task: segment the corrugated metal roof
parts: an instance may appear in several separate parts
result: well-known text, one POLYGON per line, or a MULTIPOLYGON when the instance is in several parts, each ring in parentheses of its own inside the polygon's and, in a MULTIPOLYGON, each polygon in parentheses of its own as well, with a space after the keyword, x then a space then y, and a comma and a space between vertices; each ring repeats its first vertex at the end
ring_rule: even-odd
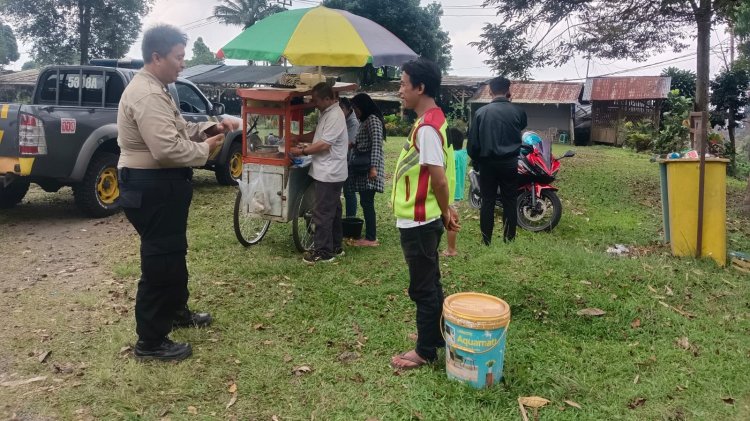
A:
MULTIPOLYGON (((513 81, 510 88, 512 101, 516 103, 562 104, 573 104, 577 103, 583 85, 580 83, 558 82, 533 81, 525 82, 517 82, 513 81)), ((483 85, 472 98, 469 102, 488 103, 492 100, 492 94, 488 85, 483 85)))
POLYGON ((40 70, 38 69, 33 69, 31 70, 22 71, 1 75, 0 76, 0 85, 18 85, 35 86, 40 70))
POLYGON ((456 87, 460 86, 467 87, 473 87, 483 83, 492 78, 488 76, 466 76, 444 75, 441 79, 441 86, 448 87, 456 87))
POLYGON ((629 76, 627 77, 609 77, 591 78, 586 80, 582 101, 586 102, 591 101, 639 100, 650 99, 662 99, 667 98, 670 90, 671 82, 671 77, 651 76, 629 76))
POLYGON ((180 74, 181 77, 189 79, 192 77, 209 72, 210 71, 223 66, 223 65, 219 64, 213 65, 201 64, 203 65, 198 65, 192 66, 183 70, 180 74))

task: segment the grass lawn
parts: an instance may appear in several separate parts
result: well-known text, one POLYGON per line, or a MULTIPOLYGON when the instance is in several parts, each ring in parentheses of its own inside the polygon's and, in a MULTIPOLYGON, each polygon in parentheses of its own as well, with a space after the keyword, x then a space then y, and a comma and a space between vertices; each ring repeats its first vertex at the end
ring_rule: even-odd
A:
MULTIPOLYGON (((172 338, 193 343, 195 356, 179 364, 139 363, 119 351, 135 341, 132 311, 90 335, 72 331, 56 336, 56 353, 86 364, 86 373, 27 406, 38 417, 114 419, 195 419, 228 418, 259 420, 521 420, 517 400, 521 396, 542 396, 553 402, 539 411, 540 419, 569 420, 750 420, 750 282, 734 270, 717 268, 710 260, 674 259, 660 242, 661 220, 657 166, 648 162, 648 157, 611 147, 577 148, 577 157, 563 161, 558 185, 564 206, 562 222, 552 233, 520 233, 513 245, 495 241, 490 248, 480 245, 478 212, 462 204, 463 229, 459 236, 459 257, 441 260, 445 292, 477 291, 499 296, 512 306, 512 322, 508 335, 503 384, 481 392, 447 379, 444 364, 395 376, 388 364, 391 355, 414 346, 408 335, 415 331, 415 309, 405 292, 409 280, 387 194, 376 195, 380 248, 346 249, 346 255, 334 264, 304 265, 292 244, 290 224, 273 224, 260 245, 244 249, 235 238, 231 221, 235 189, 217 186, 209 172, 197 176, 189 227, 191 307, 214 313, 215 325, 207 330, 177 330, 172 338), (610 257, 605 250, 618 242, 632 247, 634 257, 610 257), (577 316, 579 310, 593 307, 607 312, 600 318, 577 316), (310 367, 310 373, 292 374, 300 365, 310 367), (231 396, 236 385, 236 402, 227 409, 231 396), (580 405, 580 410, 565 403, 566 399, 580 405)), ((117 301, 132 307, 138 274, 137 237, 131 235, 111 247, 109 266, 122 293, 117 301)), ((750 224, 736 215, 746 183, 729 180, 729 250, 750 251, 750 224)), ((391 138, 386 142, 390 170, 403 139, 391 138)), ((81 302, 93 305, 109 297, 81 291, 81 302)), ((31 376, 37 369, 30 363, 17 369, 31 376)))

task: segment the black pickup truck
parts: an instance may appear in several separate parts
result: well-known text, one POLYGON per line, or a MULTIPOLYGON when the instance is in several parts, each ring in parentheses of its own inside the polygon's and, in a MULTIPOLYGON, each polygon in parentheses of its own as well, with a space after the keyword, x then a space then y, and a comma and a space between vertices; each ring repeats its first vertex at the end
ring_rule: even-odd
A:
MULTIPOLYGON (((48 67, 40 72, 31 105, 11 104, 0 104, 0 208, 13 207, 23 199, 31 183, 35 183, 48 192, 55 192, 64 186, 72 186, 76 205, 85 213, 93 217, 102 217, 115 213, 119 208, 117 200, 119 195, 116 166, 119 154, 116 123, 118 103, 124 89, 136 73, 136 69, 111 66, 82 65, 48 67)), ((224 105, 208 101, 201 91, 188 80, 180 78, 168 88, 187 121, 197 122, 220 118, 224 111, 224 105)), ((203 168, 213 170, 219 183, 226 185, 234 185, 242 173, 241 130, 228 135, 220 153, 203 168)))

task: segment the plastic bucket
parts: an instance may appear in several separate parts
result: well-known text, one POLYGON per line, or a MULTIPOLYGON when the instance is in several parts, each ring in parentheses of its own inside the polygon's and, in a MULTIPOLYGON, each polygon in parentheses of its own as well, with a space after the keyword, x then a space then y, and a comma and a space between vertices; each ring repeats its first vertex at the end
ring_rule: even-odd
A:
POLYGON ((343 237, 348 238, 352 238, 357 239, 361 238, 363 223, 364 225, 364 220, 357 218, 342 218, 342 227, 343 237))
POLYGON ((505 301, 487 294, 469 292, 454 294, 446 298, 443 305, 443 333, 446 344, 446 371, 449 378, 463 382, 479 389, 489 387, 499 382, 502 378, 507 331, 510 323, 510 307, 505 301))

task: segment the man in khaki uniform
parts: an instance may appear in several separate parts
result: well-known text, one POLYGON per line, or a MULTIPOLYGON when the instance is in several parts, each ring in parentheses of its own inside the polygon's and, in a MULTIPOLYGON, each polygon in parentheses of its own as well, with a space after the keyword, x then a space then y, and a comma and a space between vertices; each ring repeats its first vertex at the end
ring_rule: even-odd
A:
POLYGON ((138 340, 133 354, 139 359, 180 360, 192 355, 191 345, 171 342, 168 336, 173 327, 204 326, 212 323, 209 313, 195 313, 188 309, 188 273, 186 265, 187 242, 186 233, 189 208, 192 197, 192 166, 202 166, 223 142, 223 131, 236 129, 236 123, 230 122, 226 124, 210 122, 196 124, 184 120, 167 88, 184 68, 186 35, 177 28, 161 24, 144 32, 142 47, 144 67, 127 86, 121 98, 118 113, 118 144, 121 150, 119 162, 120 204, 129 220, 140 236, 141 276, 136 297, 135 312, 138 340))

